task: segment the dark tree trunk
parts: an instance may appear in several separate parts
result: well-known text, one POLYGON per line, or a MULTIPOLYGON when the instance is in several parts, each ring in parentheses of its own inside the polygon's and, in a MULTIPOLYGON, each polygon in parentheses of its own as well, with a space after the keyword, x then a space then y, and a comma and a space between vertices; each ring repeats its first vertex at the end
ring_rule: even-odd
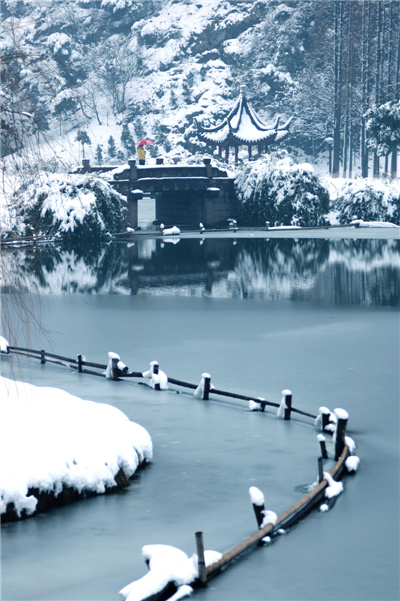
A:
POLYGON ((335 32, 334 41, 335 45, 334 56, 334 83, 335 87, 334 110, 333 160, 332 171, 333 177, 339 177, 340 159, 341 134, 342 100, 342 68, 343 28, 343 3, 339 0, 335 0, 335 32))

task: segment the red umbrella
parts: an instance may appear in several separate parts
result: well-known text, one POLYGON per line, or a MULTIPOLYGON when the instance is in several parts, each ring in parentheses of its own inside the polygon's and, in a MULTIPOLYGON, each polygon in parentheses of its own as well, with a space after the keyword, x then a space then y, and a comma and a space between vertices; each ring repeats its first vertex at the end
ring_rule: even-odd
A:
POLYGON ((156 143, 155 142, 151 140, 147 139, 145 139, 136 143, 137 146, 147 145, 151 145, 156 143))

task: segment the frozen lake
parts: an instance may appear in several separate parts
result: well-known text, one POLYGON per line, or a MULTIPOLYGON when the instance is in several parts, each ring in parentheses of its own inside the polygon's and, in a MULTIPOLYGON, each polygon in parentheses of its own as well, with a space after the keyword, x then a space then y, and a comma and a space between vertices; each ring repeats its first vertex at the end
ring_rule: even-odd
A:
MULTIPOLYGON (((254 550, 194 595, 200 601, 325 601, 396 601, 399 597, 399 241, 395 239, 306 238, 239 238, 166 240, 147 238, 109 246, 101 255, 28 251, 6 254, 7 271, 18 275, 25 289, 16 309, 13 284, 3 290, 3 314, 17 337, 7 334, 11 344, 39 348, 73 357, 82 352, 88 360, 105 363, 108 351, 115 351, 132 370, 144 371, 154 359, 169 376, 198 383, 203 372, 208 370, 216 387, 279 402, 283 388, 292 389, 294 406, 316 414, 320 405, 345 408, 350 415, 348 433, 355 441, 361 462, 358 474, 344 480, 345 491, 329 513, 315 512, 272 545, 254 550), (43 332, 33 324, 26 328, 30 310, 38 316, 43 332)), ((277 420, 274 411, 249 413, 246 403, 218 398, 205 403, 186 393, 157 392, 132 381, 113 382, 14 357, 2 361, 2 373, 40 385, 60 387, 81 397, 115 405, 148 430, 154 443, 154 460, 123 492, 89 499, 18 523, 2 525, 2 594, 5 601, 38 600, 73 601, 117 600, 120 588, 147 573, 140 551, 144 544, 163 543, 179 547, 190 556, 195 550, 194 531, 203 530, 205 547, 224 552, 254 532, 257 528, 247 490, 253 485, 263 490, 267 508, 279 513, 303 495, 304 486, 316 479, 318 446, 312 420, 298 417, 288 423, 277 420)))

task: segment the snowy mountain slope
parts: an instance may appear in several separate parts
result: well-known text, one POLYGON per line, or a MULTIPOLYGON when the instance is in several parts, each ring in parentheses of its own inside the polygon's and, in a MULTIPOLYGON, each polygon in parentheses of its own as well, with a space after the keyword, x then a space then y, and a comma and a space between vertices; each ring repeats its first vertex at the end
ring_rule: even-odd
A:
MULTIPOLYGON (((285 112, 282 93, 295 85, 291 75, 273 64, 275 44, 265 45, 262 41, 274 25, 270 9, 280 20, 283 10, 281 3, 265 0, 254 2, 203 0, 192 2, 170 0, 141 2, 122 0, 48 2, 44 5, 36 0, 19 3, 5 2, 3 10, 7 31, 3 44, 11 51, 13 33, 17 31, 27 57, 39 52, 43 69, 51 69, 53 76, 52 82, 40 83, 45 92, 40 95, 42 118, 37 128, 53 140, 66 134, 72 143, 76 129, 88 129, 91 142, 86 148, 87 156, 94 160, 98 143, 106 157, 109 137, 113 136, 118 150, 126 156, 130 153, 120 140, 123 123, 127 124, 133 137, 137 139, 145 135, 157 139, 159 152, 167 153, 180 144, 188 153, 205 147, 197 141, 194 122, 197 117, 218 121, 233 105, 241 84, 247 84, 265 118, 270 120, 277 110, 285 112), (279 106, 275 106, 276 90, 280 94, 279 106)), ((38 113, 37 81, 40 77, 39 71, 34 76, 26 73, 34 114, 38 113)), ((17 60, 15 65, 16 77, 19 81, 23 65, 17 60)), ((287 8, 292 18, 300 11, 287 8)))

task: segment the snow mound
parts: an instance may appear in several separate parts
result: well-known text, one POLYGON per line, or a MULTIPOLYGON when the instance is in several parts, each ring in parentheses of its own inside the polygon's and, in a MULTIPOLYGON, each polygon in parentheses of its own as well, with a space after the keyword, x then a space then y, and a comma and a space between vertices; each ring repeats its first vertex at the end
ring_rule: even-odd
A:
POLYGON ((30 489, 51 493, 58 497, 64 487, 71 487, 79 493, 88 492, 100 494, 117 485, 115 478, 121 469, 127 478, 131 477, 141 463, 152 459, 152 441, 147 431, 139 425, 130 421, 126 415, 113 406, 84 400, 56 388, 41 387, 0 377, 0 509, 3 514, 12 503, 18 516, 33 514, 37 507, 37 498, 28 494, 30 489))
MULTIPOLYGON (((149 572, 143 577, 131 583, 122 589, 118 594, 126 601, 141 601, 155 595, 164 589, 169 583, 173 583, 178 588, 177 592, 171 599, 178 599, 191 593, 192 589, 188 585, 198 577, 197 556, 195 553, 190 559, 182 550, 172 546, 160 544, 154 545, 147 545, 143 547, 142 552, 143 557, 149 568, 149 572)), ((205 551, 205 561, 206 567, 216 562, 222 557, 221 553, 214 551, 205 551)))

